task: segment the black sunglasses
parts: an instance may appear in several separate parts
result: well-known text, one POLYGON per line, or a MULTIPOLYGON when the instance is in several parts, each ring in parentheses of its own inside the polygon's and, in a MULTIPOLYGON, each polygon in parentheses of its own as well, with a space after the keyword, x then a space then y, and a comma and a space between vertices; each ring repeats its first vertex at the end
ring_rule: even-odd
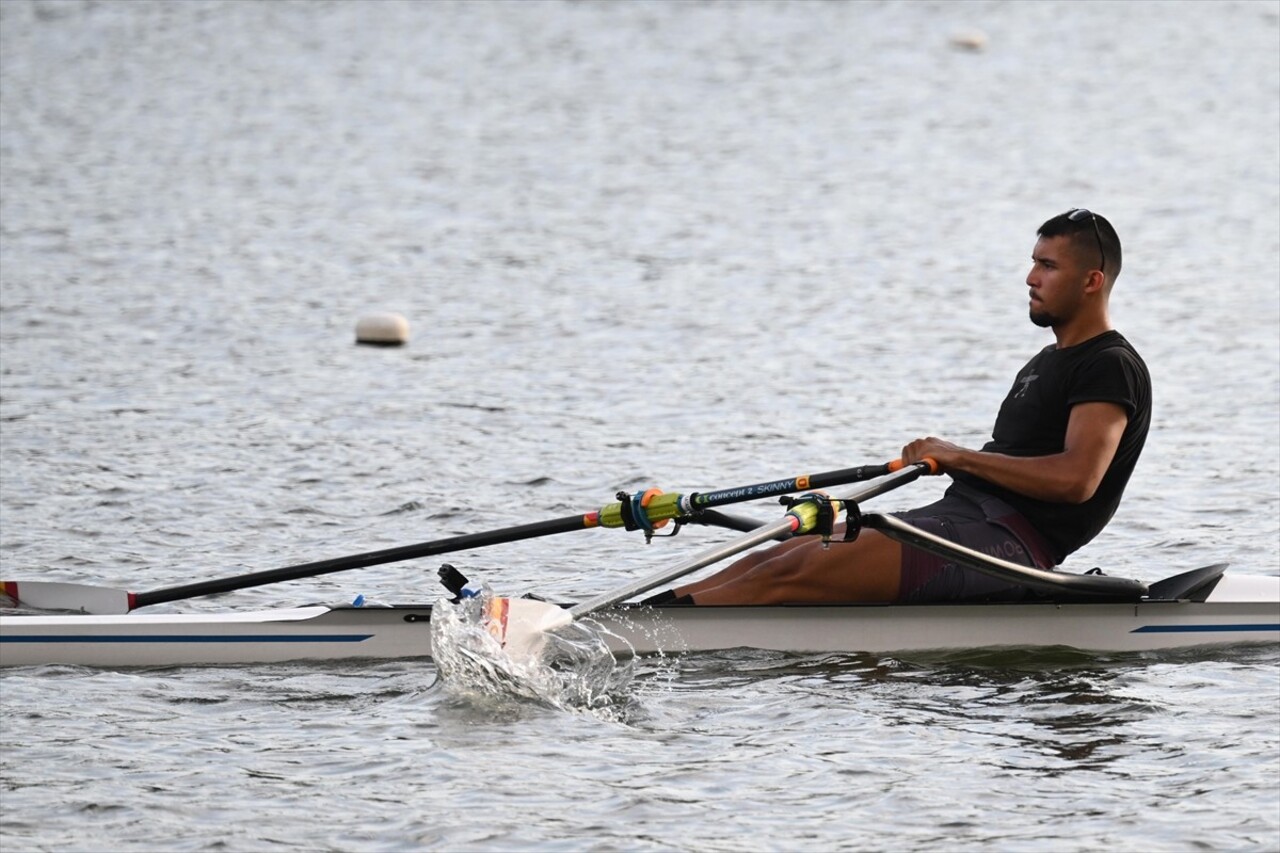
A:
POLYGON ((1072 221, 1077 222, 1082 221, 1085 217, 1089 217, 1093 225, 1099 248, 1101 260, 1100 271, 1105 274, 1105 252, 1096 215, 1087 209, 1079 208, 1071 210, 1067 214, 1067 218, 1072 221))

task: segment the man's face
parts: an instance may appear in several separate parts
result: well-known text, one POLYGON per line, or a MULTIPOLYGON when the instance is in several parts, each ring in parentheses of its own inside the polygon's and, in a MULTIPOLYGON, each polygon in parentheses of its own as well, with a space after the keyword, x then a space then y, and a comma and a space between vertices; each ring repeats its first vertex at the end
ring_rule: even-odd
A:
POLYGON ((1032 252, 1033 265, 1025 280, 1029 288, 1029 313, 1031 321, 1039 326, 1052 328, 1069 321, 1075 317, 1082 302, 1090 271, 1082 261, 1070 238, 1066 236, 1039 238, 1032 252))

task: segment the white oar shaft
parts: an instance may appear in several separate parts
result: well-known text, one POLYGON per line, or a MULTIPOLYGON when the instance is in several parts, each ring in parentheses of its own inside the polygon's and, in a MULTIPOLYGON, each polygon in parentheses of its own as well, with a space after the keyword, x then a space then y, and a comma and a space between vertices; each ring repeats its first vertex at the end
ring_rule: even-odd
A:
MULTIPOLYGON (((792 531, 792 519, 785 518, 752 531, 741 538, 705 551, 680 564, 666 569, 611 592, 605 593, 580 603, 569 609, 568 614, 576 619, 601 609, 606 608, 773 539, 778 536, 792 531)), ((868 485, 842 495, 835 495, 836 500, 857 503, 874 497, 921 476, 930 467, 922 463, 917 463, 903 468, 868 485)))
POLYGON ((785 519, 756 529, 743 537, 704 552, 684 562, 637 581, 626 587, 597 596, 570 608, 569 613, 575 619, 615 604, 664 584, 792 531, 792 519, 785 519))

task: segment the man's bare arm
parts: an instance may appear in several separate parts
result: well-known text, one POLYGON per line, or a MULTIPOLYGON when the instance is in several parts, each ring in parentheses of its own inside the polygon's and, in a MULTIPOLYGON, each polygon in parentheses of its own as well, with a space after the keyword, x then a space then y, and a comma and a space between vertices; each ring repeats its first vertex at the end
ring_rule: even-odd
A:
POLYGON ((1118 404, 1102 402, 1076 404, 1071 410, 1063 451, 1057 454, 1035 457, 1016 457, 967 449, 935 437, 922 438, 912 442, 903 449, 902 458, 912 463, 926 456, 934 458, 947 471, 966 472, 1031 498, 1052 502, 1078 504, 1093 496, 1113 459, 1128 420, 1126 410, 1118 404))

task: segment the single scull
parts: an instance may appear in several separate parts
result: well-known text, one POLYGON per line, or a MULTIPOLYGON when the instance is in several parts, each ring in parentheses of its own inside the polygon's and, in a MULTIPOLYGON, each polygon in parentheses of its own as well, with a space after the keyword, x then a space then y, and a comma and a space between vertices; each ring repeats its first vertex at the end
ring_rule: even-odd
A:
POLYGON ((932 536, 890 515, 862 514, 857 504, 939 469, 930 459, 908 465, 893 463, 777 481, 700 496, 639 494, 591 514, 144 593, 57 582, 5 582, 7 596, 29 607, 80 611, 74 615, 0 613, 0 667, 60 664, 118 667, 265 663, 287 661, 425 658, 431 656, 431 604, 386 607, 324 606, 223 614, 133 614, 134 608, 206 594, 602 524, 651 531, 664 520, 689 518, 700 508, 839 482, 876 481, 835 499, 811 493, 794 502, 783 520, 750 528, 741 539, 715 547, 656 574, 574 605, 502 598, 500 636, 507 648, 536 649, 539 634, 576 620, 590 620, 603 627, 615 653, 630 654, 705 652, 743 647, 796 653, 863 652, 1068 647, 1088 651, 1141 651, 1230 644, 1280 644, 1280 576, 1226 574, 1224 564, 1190 571, 1150 584, 1129 578, 1039 570, 1004 561, 932 536), (830 537, 835 514, 843 509, 850 534, 864 527, 963 565, 1023 585, 1034 592, 1034 600, 1015 603, 860 604, 737 606, 646 606, 625 600, 780 535, 814 533, 830 537))
MULTIPOLYGON (((1036 648, 1065 647, 1098 652, 1130 652, 1232 644, 1280 644, 1280 577, 1224 573, 1222 565, 1184 573, 1150 585, 1147 594, 1135 601, 1090 601, 1070 594, 1034 603, 896 605, 793 605, 714 607, 615 605, 591 616, 608 630, 613 650, 626 654, 705 652, 743 647, 798 653, 880 653, 931 650, 966 650, 999 647, 1036 648)), ((431 654, 431 604, 386 607, 320 606, 226 614, 0 615, 0 666, 66 664, 109 667, 243 664, 315 660, 428 658, 431 654)))

